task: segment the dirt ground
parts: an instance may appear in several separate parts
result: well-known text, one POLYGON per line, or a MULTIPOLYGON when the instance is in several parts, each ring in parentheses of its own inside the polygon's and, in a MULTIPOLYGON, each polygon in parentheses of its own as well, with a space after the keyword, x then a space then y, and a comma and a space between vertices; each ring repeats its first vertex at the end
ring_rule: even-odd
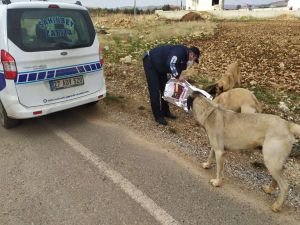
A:
MULTIPOLYGON (((272 113, 299 124, 300 120, 299 112, 300 94, 300 56, 299 52, 300 46, 300 20, 274 20, 270 21, 217 22, 217 31, 213 37, 194 39, 183 44, 200 46, 202 53, 201 64, 191 69, 187 76, 197 82, 199 86, 204 86, 219 78, 231 62, 237 60, 241 61, 242 87, 252 90, 263 104, 265 113, 272 113), (279 102, 283 102, 290 109, 284 111, 279 108, 279 102)), ((140 59, 136 59, 138 63, 126 64, 105 61, 105 70, 107 86, 109 95, 102 106, 112 111, 112 116, 119 122, 134 129, 144 136, 179 148, 183 154, 193 157, 199 164, 205 160, 208 154, 209 146, 205 131, 197 125, 190 114, 172 105, 171 109, 178 117, 176 121, 169 121, 169 125, 165 127, 157 125, 153 120, 148 97, 148 93, 142 65, 140 59)), ((238 154, 228 153, 225 168, 225 177, 243 183, 249 189, 256 191, 261 191, 260 186, 270 181, 270 177, 263 165, 262 154, 258 151, 244 151, 238 154)), ((300 150, 299 141, 295 145, 291 156, 285 165, 284 173, 290 184, 290 190, 286 205, 293 211, 300 212, 300 150)))

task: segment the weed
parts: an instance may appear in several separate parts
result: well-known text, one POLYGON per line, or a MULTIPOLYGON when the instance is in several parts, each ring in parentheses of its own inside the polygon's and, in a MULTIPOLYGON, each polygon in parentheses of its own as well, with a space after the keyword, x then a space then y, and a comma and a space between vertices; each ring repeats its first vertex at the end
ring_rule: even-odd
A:
POLYGON ((216 22, 220 21, 224 21, 239 22, 241 21, 246 22, 255 22, 267 20, 267 18, 260 18, 252 16, 242 16, 238 18, 234 18, 228 19, 230 18, 224 19, 226 18, 220 18, 214 17, 212 20, 216 22))
POLYGON ((296 106, 299 105, 300 97, 298 94, 291 94, 287 96, 283 96, 282 97, 283 93, 275 92, 270 92, 273 90, 268 90, 268 91, 258 86, 255 87, 251 88, 251 89, 254 93, 259 101, 261 101, 269 105, 278 105, 280 100, 280 99, 287 98, 288 98, 286 102, 286 103, 291 110, 297 113, 298 112, 300 111, 300 107, 296 106))
POLYGON ((254 86, 256 87, 252 87, 251 89, 254 93, 258 100, 261 101, 265 102, 266 104, 273 105, 277 105, 279 101, 278 100, 276 95, 275 97, 275 94, 268 91, 258 86, 254 86))
MULTIPOLYGON (((110 36, 105 36, 101 37, 101 43, 105 43, 105 45, 109 45, 109 51, 103 52, 105 59, 109 62, 119 63, 120 58, 130 54, 134 58, 140 58, 145 51, 157 46, 167 44, 178 44, 183 43, 186 38, 190 40, 209 35, 214 33, 216 28, 216 24, 211 22, 170 22, 155 20, 155 16, 149 16, 147 17, 143 16, 141 17, 136 17, 131 28, 121 28, 110 30, 110 36)), ((115 15, 116 19, 121 15, 115 15)), ((131 17, 124 17, 129 19, 131 17)))
POLYGON ((254 21, 255 22, 261 20, 263 20, 252 16, 241 16, 238 21, 249 21, 253 22, 254 21))
POLYGON ((177 132, 175 128, 170 127, 169 130, 170 133, 176 134, 177 132))
POLYGON ((300 105, 299 107, 300 99, 300 95, 295 93, 289 93, 289 94, 283 97, 284 98, 286 99, 286 102, 288 106, 293 112, 298 113, 300 112, 300 105))
POLYGON ((117 103, 121 104, 119 103, 124 103, 125 101, 123 96, 115 96, 108 93, 107 94, 105 99, 104 97, 104 102, 109 105, 110 104, 117 103))
POLYGON ((300 99, 300 95, 294 93, 290 93, 292 94, 289 94, 288 98, 292 101, 298 101, 299 103, 300 99))
POLYGON ((214 84, 215 82, 205 77, 198 77, 197 79, 196 77, 196 82, 204 86, 208 86, 214 84))

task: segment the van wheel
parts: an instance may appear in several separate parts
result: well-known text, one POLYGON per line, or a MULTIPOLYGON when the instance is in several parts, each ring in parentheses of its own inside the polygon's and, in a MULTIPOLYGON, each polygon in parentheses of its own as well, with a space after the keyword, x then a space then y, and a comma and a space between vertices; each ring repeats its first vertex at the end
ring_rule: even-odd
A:
POLYGON ((0 120, 3 127, 7 129, 15 127, 19 122, 19 120, 13 119, 8 117, 6 111, 1 102, 0 103, 0 120))

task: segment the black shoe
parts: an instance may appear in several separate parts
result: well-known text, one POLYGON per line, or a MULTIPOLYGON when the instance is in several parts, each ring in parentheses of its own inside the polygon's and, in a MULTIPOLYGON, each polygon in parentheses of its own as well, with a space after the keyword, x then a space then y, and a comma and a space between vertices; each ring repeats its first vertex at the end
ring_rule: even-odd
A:
POLYGON ((162 117, 160 117, 156 119, 156 122, 162 125, 167 125, 168 124, 166 120, 162 117))
POLYGON ((166 117, 170 119, 174 119, 175 120, 177 118, 174 114, 170 113, 168 113, 164 115, 166 117))

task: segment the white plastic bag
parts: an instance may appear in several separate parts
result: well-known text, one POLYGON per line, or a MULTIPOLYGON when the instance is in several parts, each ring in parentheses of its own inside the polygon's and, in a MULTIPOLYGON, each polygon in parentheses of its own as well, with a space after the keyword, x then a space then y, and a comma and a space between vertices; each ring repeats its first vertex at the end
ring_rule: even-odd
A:
POLYGON ((187 112, 188 111, 187 104, 187 98, 195 91, 200 92, 206 97, 211 100, 214 98, 211 95, 205 91, 195 87, 186 81, 185 82, 181 82, 176 79, 170 79, 167 83, 165 88, 164 95, 162 98, 166 101, 176 105, 182 108, 187 112))

